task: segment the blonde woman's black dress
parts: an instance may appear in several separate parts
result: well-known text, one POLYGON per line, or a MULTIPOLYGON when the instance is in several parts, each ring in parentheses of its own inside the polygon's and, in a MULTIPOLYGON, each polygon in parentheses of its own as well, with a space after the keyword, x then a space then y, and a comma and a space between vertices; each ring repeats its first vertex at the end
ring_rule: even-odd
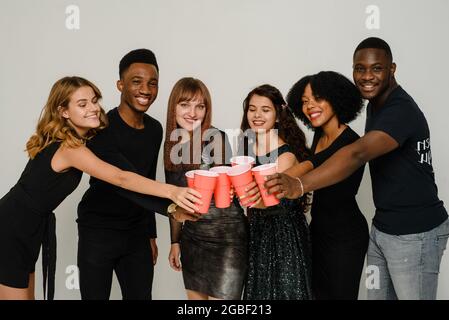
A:
POLYGON ((18 182, 0 201, 0 284, 16 288, 28 288, 29 273, 34 272, 41 246, 43 250, 42 254, 44 279, 44 296, 46 288, 46 280, 48 276, 48 299, 53 298, 56 254, 55 219, 53 211, 78 185, 82 175, 81 171, 73 168, 61 173, 55 172, 51 167, 51 160, 61 144, 54 142, 37 154, 34 159, 29 160, 18 182))

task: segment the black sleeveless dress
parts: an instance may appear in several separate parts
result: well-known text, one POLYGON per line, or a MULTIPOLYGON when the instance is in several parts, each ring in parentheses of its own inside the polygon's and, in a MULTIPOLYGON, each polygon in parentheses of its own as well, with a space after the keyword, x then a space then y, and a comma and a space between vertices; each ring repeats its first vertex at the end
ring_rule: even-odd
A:
MULTIPOLYGON (((281 199, 281 204, 263 209, 248 208, 248 214, 250 231, 249 254, 249 265, 248 276, 246 284, 244 298, 248 300, 307 300, 312 298, 311 277, 311 257, 309 229, 304 213, 304 209, 299 200, 281 199)), ((262 157, 256 157, 256 164, 274 163, 278 156, 286 152, 291 152, 289 146, 285 144, 274 151, 262 157)))
MULTIPOLYGON (((0 201, 0 283, 7 286, 18 288, 28 288, 29 273, 34 272, 36 262, 38 258, 41 245, 46 242, 48 235, 52 236, 53 231, 49 226, 54 227, 54 216, 52 212, 78 185, 82 176, 82 171, 72 168, 62 173, 55 172, 51 167, 51 160, 61 144, 56 142, 48 146, 28 162, 18 182, 0 201)), ((49 248, 45 246, 43 253, 43 263, 48 264, 47 259, 55 259, 54 252, 48 252, 49 248)), ((52 296, 52 290, 49 286, 49 297, 52 296)), ((46 269, 44 265, 44 282, 46 277, 46 269)), ((55 243, 52 249, 56 251, 55 243)))
MULTIPOLYGON (((327 300, 333 299, 342 300, 353 300, 358 299, 359 285, 369 240, 369 235, 367 221, 357 205, 356 197, 363 175, 364 165, 350 176, 341 182, 314 192, 311 213, 312 218, 311 227, 313 260, 312 279, 315 298, 327 300)), ((311 149, 314 154, 309 159, 313 164, 315 168, 319 166, 341 148, 357 140, 359 136, 348 126, 334 141, 329 147, 318 153, 314 153, 321 134, 317 129, 315 134, 311 149)))

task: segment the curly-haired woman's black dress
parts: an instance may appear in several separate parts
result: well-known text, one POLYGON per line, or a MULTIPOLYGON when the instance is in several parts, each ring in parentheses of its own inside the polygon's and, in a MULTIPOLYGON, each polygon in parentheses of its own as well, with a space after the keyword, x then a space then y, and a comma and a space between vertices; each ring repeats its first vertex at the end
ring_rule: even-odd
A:
MULTIPOLYGON (((349 177, 334 185, 314 191, 311 213, 312 219, 311 223, 313 274, 312 283, 316 299, 358 299, 359 285, 369 238, 368 228, 366 220, 359 208, 356 201, 356 197, 363 174, 364 167, 361 167, 349 177)), ((319 166, 341 148, 357 140, 359 136, 348 126, 334 141, 328 148, 311 156, 310 160, 315 168, 319 166)), ((320 131, 316 131, 311 149, 314 154, 320 135, 320 131)))
MULTIPOLYGON (((312 298, 311 287, 311 259, 309 229, 304 213, 303 204, 298 200, 289 200, 283 199, 280 204, 266 209, 248 209, 248 214, 250 231, 249 254, 249 267, 244 298, 250 300, 306 300, 312 298)), ((269 162, 274 163, 277 157, 290 150, 288 145, 284 145, 275 151, 265 156, 265 163, 269 162)), ((257 157, 257 164, 260 164, 261 157, 257 157)))

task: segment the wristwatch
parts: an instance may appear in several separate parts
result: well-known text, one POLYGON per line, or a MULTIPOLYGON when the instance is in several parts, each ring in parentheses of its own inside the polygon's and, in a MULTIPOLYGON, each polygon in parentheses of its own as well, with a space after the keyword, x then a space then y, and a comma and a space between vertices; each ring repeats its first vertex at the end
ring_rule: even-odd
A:
POLYGON ((178 206, 176 203, 173 203, 169 205, 167 209, 167 213, 168 217, 174 219, 173 215, 176 211, 178 206))

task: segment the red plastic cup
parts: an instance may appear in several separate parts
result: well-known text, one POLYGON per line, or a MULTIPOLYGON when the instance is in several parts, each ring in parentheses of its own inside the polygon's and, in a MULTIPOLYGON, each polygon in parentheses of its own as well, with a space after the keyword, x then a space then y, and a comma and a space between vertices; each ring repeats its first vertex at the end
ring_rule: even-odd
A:
POLYGON ((187 181, 187 186, 190 188, 194 188, 194 171, 196 170, 191 170, 185 173, 185 174, 187 181))
POLYGON ((242 204, 246 206, 251 206, 255 203, 245 203, 245 199, 244 197, 246 193, 245 189, 253 180, 253 176, 251 170, 251 164, 243 164, 241 165, 235 165, 229 170, 227 174, 229 177, 242 204))
POLYGON ((273 194, 268 194, 268 190, 264 187, 265 179, 264 181, 265 176, 270 175, 276 173, 277 163, 272 163, 270 164, 266 164, 258 166, 252 169, 253 174, 260 191, 263 202, 266 207, 273 206, 279 204, 280 200, 273 194))
POLYGON ((198 204, 199 209, 198 212, 202 214, 207 214, 209 209, 212 197, 215 187, 217 180, 218 175, 217 173, 204 170, 194 170, 194 189, 200 192, 202 196, 201 200, 203 204, 201 205, 198 204))
POLYGON ((255 160, 253 157, 247 156, 235 156, 230 159, 232 167, 233 166, 247 164, 251 164, 249 165, 254 166, 255 162, 255 160))
POLYGON ((209 171, 217 173, 218 175, 217 181, 214 192, 215 206, 218 208, 228 208, 231 203, 230 192, 231 186, 231 182, 227 174, 231 167, 225 166, 218 166, 210 169, 209 171))

